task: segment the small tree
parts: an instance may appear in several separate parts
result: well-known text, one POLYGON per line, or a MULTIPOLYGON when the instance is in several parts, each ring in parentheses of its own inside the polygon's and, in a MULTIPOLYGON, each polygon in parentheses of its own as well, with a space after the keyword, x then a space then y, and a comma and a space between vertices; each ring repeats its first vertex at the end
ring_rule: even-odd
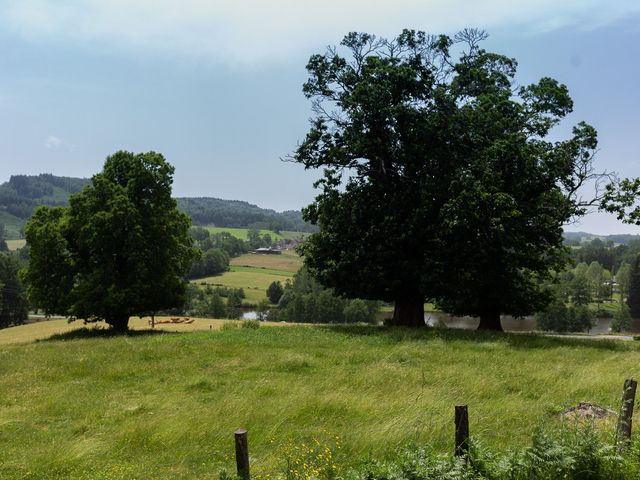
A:
POLYGON ((6 241, 4 224, 0 223, 0 252, 4 252, 8 251, 8 247, 6 241))
POLYGON ((127 330, 130 316, 147 314, 180 306, 184 303, 186 286, 185 276, 196 253, 188 233, 190 219, 176 209, 176 201, 170 196, 174 169, 160 154, 152 152, 139 154, 121 151, 107 158, 102 172, 93 176, 90 184, 80 193, 71 196, 67 208, 39 207, 26 227, 26 236, 30 249, 30 261, 25 273, 29 294, 35 306, 44 309, 46 313, 55 313, 91 321, 104 320, 116 330, 127 330))
POLYGON ((631 325, 631 315, 628 306, 624 303, 620 303, 617 310, 615 311, 614 318, 611 324, 611 330, 615 332, 619 332, 628 330, 631 325))
POLYGON ((346 323, 357 323, 370 322, 371 320, 368 307, 365 301, 361 299, 354 299, 346 303, 347 304, 344 309, 344 319, 346 323))
POLYGON ((631 265, 626 262, 622 262, 615 276, 615 280, 618 285, 618 290, 620 294, 620 302, 624 304, 629 292, 629 288, 631 276, 631 265))
POLYGON ((27 320, 28 306, 25 289, 18 276, 18 271, 19 267, 17 261, 7 254, 0 254, 0 328, 4 328, 13 325, 22 324, 27 320))
POLYGON ((278 304, 284 292, 283 286, 280 281, 273 281, 269 286, 267 290, 267 296, 272 304, 278 304))
POLYGON ((590 285, 588 279, 583 275, 576 275, 569 283, 569 292, 571 297, 571 301, 576 305, 588 305, 591 301, 592 298, 590 285))
POLYGON ((635 259, 630 272, 629 291, 627 302, 629 308, 630 314, 632 318, 640 318, 640 254, 635 259))

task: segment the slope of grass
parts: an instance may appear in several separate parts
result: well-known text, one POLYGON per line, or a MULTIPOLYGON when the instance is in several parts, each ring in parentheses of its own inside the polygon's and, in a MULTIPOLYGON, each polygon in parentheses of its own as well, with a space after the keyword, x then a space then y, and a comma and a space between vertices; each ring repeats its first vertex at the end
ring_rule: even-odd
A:
POLYGON ((293 251, 285 251, 279 255, 247 254, 231 259, 230 271, 220 275, 198 279, 192 282, 198 285, 204 285, 223 286, 231 288, 243 288, 246 296, 245 301, 254 305, 266 298, 266 290, 272 282, 279 281, 283 284, 295 274, 302 264, 301 258, 293 251))
POLYGON ((369 455, 380 458, 394 456, 394 448, 412 443, 430 445, 442 453, 451 449, 453 437, 453 405, 468 402, 472 435, 494 449, 526 444, 535 425, 557 425, 560 410, 586 400, 617 409, 623 379, 637 375, 640 353, 635 343, 593 342, 518 335, 496 335, 457 331, 414 331, 368 327, 329 328, 296 326, 287 328, 240 329, 186 333, 139 332, 126 336, 109 337, 102 334, 69 334, 38 343, 0 346, 0 478, 97 479, 186 479, 215 478, 221 467, 233 472, 233 430, 247 427, 254 474, 284 467, 280 444, 293 439, 293 445, 308 445, 314 438, 325 444, 340 436, 342 447, 336 459, 342 466, 356 463, 369 455))
POLYGON ((264 254, 258 254, 250 253, 233 258, 230 263, 232 267, 250 267, 276 270, 292 274, 298 271, 302 265, 302 260, 294 250, 287 250, 278 255, 264 254))
POLYGON ((226 272, 220 275, 202 278, 192 282, 200 286, 206 285, 217 286, 223 286, 231 288, 243 288, 246 296, 245 301, 252 304, 256 304, 266 298, 266 291, 269 285, 275 281, 279 281, 284 284, 287 279, 291 279, 291 273, 279 274, 276 270, 266 274, 264 270, 250 267, 235 267, 241 271, 233 271, 226 272))
MULTIPOLYGON (((228 232, 233 236, 243 240, 247 240, 248 234, 249 229, 245 228, 218 227, 217 227, 207 226, 203 227, 213 234, 224 232, 228 232)), ((283 238, 282 235, 269 230, 259 230, 261 236, 268 234, 270 235, 272 240, 279 240, 283 238)))
POLYGON ((21 238, 21 229, 25 226, 25 221, 15 216, 10 214, 6 211, 0 210, 0 224, 4 225, 5 234, 5 238, 10 239, 17 239, 21 238))

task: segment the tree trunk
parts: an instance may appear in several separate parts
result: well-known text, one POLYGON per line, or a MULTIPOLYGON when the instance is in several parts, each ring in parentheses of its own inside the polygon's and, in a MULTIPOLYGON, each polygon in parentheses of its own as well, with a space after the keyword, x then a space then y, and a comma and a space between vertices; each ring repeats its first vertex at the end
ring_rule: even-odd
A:
POLYGON ((120 315, 112 318, 106 319, 106 323, 110 325, 114 331, 121 332, 126 332, 128 329, 129 315, 120 315))
POLYGON ((416 295, 409 297, 400 298, 395 301, 394 313, 390 324, 398 326, 423 327, 426 325, 424 317, 424 298, 420 295, 416 295))
POLYGON ((504 331, 501 324, 500 315, 498 311, 492 312, 485 312, 480 315, 480 323, 477 330, 504 331))

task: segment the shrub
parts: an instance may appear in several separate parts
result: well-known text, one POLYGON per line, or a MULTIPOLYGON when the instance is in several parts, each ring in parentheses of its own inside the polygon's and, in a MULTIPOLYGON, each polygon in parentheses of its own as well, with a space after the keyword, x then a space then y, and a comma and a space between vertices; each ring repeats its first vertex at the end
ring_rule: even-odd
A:
POLYGON ((628 330, 631 324, 631 316, 629 308, 625 303, 621 303, 619 307, 616 311, 614 315, 614 319, 611 325, 611 330, 615 332, 619 332, 628 330))
POLYGON ((536 319, 537 327, 541 330, 547 331, 568 332, 580 332, 590 330, 594 324, 594 314, 589 308, 583 305, 572 305, 568 306, 560 301, 556 301, 548 306, 546 310, 536 314, 536 319))
POLYGON ((258 329, 260 326, 260 322, 257 320, 244 320, 241 325, 242 325, 242 328, 251 329, 258 329))

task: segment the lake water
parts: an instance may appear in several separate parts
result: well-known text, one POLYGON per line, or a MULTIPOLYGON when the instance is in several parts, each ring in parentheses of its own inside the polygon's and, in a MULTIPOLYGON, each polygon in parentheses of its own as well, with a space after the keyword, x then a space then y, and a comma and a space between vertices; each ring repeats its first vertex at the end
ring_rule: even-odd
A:
MULTIPOLYGON (((435 326, 440 320, 449 328, 473 330, 477 329, 479 322, 479 318, 466 316, 464 317, 457 317, 441 312, 425 312, 425 323, 430 326, 435 326)), ((501 316, 504 331, 521 332, 527 332, 536 330, 536 323, 533 316, 529 316, 517 319, 510 316, 501 316)), ((594 334, 603 334, 610 333, 610 326, 613 319, 609 318, 597 318, 595 326, 591 329, 589 333, 594 334)), ((251 310, 243 312, 242 319, 247 320, 254 320, 257 318, 256 311, 251 310)), ((630 333, 640 333, 640 319, 631 321, 630 333)), ((380 319, 390 318, 391 313, 384 313, 380 319)))
MULTIPOLYGON (((479 318, 469 317, 457 317, 440 312, 425 312, 425 322, 429 325, 434 326, 440 319, 448 328, 471 329, 476 329, 479 323, 479 318)), ((532 331, 536 329, 536 323, 533 316, 529 316, 517 319, 510 316, 501 316, 504 331, 523 332, 532 331)), ((612 320, 611 318, 597 318, 595 326, 588 333, 595 334, 609 333, 612 320)), ((631 324, 630 332, 640 332, 640 320, 633 320, 631 324)))

